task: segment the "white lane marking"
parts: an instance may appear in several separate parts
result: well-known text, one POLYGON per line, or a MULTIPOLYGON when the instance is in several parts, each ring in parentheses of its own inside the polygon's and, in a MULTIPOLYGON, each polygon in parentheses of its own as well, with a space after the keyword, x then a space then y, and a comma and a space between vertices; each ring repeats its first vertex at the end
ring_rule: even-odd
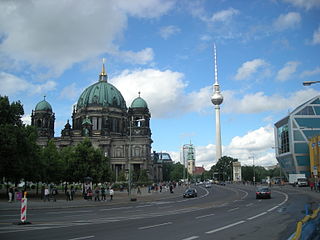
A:
POLYGON ((140 208, 152 206, 154 205, 148 204, 146 205, 136 206, 136 208, 140 208))
POLYGON ((58 214, 73 213, 81 213, 94 212, 91 210, 82 210, 80 211, 68 211, 54 212, 48 212, 44 214, 58 214))
POLYGON ((235 207, 237 208, 229 209, 228 212, 236 211, 235 210, 239 209, 239 207, 235 207))
POLYGON ((206 232, 206 234, 209 234, 217 232, 231 227, 241 224, 245 222, 244 220, 231 224, 227 225, 223 227, 218 228, 210 231, 206 232))
POLYGON ((181 239, 184 240, 191 240, 199 238, 199 236, 192 236, 192 237, 181 239))
POLYGON ((69 239, 67 240, 78 240, 87 239, 95 237, 93 234, 92 236, 88 236, 75 238, 69 239))
POLYGON ((250 203, 245 206, 248 207, 254 205, 253 203, 250 203))
POLYGON ((112 208, 104 209, 100 209, 100 211, 108 211, 115 210, 126 209, 130 209, 134 207, 119 207, 117 208, 112 208))
POLYGON ((142 209, 137 209, 135 210, 125 211, 125 213, 129 213, 140 212, 144 210, 142 209))
POLYGON ((249 218, 247 218, 247 220, 251 220, 261 216, 267 214, 267 212, 263 212, 259 214, 249 218))
POLYGON ((278 205, 274 207, 266 211, 268 211, 268 212, 272 211, 280 206, 278 206, 278 205))
POLYGON ((156 227, 168 225, 172 224, 172 222, 166 222, 168 223, 163 223, 149 226, 141 227, 137 228, 140 230, 142 230, 156 227))
POLYGON ((204 215, 196 217, 196 219, 204 218, 205 217, 214 216, 216 214, 207 214, 209 215, 204 215))

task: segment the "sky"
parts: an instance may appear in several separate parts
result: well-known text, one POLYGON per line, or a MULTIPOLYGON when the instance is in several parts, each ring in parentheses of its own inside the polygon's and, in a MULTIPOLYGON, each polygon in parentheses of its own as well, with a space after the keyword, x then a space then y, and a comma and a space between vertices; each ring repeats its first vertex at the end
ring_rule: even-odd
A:
POLYGON ((64 0, 33 0, 17 1, 1 0, 0 5, 0 94, 8 96, 10 101, 21 100, 25 111, 23 119, 26 124, 30 123, 30 114, 45 94, 55 113, 55 136, 59 136, 67 120, 71 119, 72 107, 85 89, 98 80, 103 57, 105 58, 108 81, 121 91, 128 107, 137 96, 139 91, 147 103, 151 113, 152 149, 158 152, 168 152, 175 161, 179 161, 181 146, 191 142, 196 148, 196 166, 203 166, 208 169, 217 162, 215 155, 215 124, 214 105, 210 102, 213 92, 214 72, 213 43, 217 48, 218 79, 224 100, 221 106, 222 155, 238 159, 242 165, 252 165, 254 156, 255 165, 268 166, 276 164, 274 149, 274 123, 283 118, 296 107, 320 93, 320 85, 303 86, 301 82, 320 80, 320 0, 245 0, 241 1, 211 0, 64 0))

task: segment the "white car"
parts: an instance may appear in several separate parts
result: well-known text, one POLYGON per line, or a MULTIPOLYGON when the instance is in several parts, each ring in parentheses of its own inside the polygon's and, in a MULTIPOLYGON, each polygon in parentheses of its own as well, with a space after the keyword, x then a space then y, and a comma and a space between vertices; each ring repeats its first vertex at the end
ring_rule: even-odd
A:
POLYGON ((205 183, 205 188, 211 188, 212 184, 210 182, 206 182, 208 183, 205 183))

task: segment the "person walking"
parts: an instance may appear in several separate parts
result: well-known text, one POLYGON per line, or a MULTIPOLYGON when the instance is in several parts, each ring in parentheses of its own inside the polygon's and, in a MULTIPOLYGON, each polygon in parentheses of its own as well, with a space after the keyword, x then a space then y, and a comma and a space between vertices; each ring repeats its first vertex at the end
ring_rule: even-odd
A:
POLYGON ((113 199, 114 194, 114 190, 111 188, 110 187, 109 193, 110 197, 110 201, 114 200, 113 199))
POLYGON ((50 193, 48 187, 46 186, 44 190, 44 201, 50 201, 50 193))
POLYGON ((69 188, 66 188, 66 193, 65 191, 66 197, 66 201, 70 201, 71 199, 71 192, 69 188))
POLYGON ((137 194, 140 194, 141 196, 141 190, 139 185, 137 189, 137 194))
POLYGON ((100 193, 100 190, 98 186, 96 186, 95 190, 94 194, 95 192, 95 199, 93 200, 97 201, 100 201, 100 195, 99 197, 100 193))
POLYGON ((106 191, 105 187, 102 187, 101 190, 101 201, 106 201, 106 191))
POLYGON ((51 194, 52 197, 54 202, 56 202, 56 195, 58 194, 57 189, 55 186, 53 186, 51 194))
POLYGON ((7 202, 11 203, 13 201, 13 197, 14 191, 12 187, 10 187, 8 193, 9 201, 7 202))
POLYGON ((74 186, 71 186, 71 190, 70 191, 71 193, 70 198, 72 202, 74 199, 75 194, 75 190, 74 186))

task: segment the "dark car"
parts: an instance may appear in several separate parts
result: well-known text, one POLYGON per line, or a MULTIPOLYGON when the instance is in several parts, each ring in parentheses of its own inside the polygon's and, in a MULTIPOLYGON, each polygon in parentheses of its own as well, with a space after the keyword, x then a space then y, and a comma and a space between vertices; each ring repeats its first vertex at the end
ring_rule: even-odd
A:
POLYGON ((186 198, 197 197, 197 193, 196 189, 191 188, 189 189, 188 189, 184 192, 183 197, 186 198))
POLYGON ((256 191, 256 199, 265 198, 266 198, 270 199, 271 197, 271 189, 267 187, 258 187, 256 191))

